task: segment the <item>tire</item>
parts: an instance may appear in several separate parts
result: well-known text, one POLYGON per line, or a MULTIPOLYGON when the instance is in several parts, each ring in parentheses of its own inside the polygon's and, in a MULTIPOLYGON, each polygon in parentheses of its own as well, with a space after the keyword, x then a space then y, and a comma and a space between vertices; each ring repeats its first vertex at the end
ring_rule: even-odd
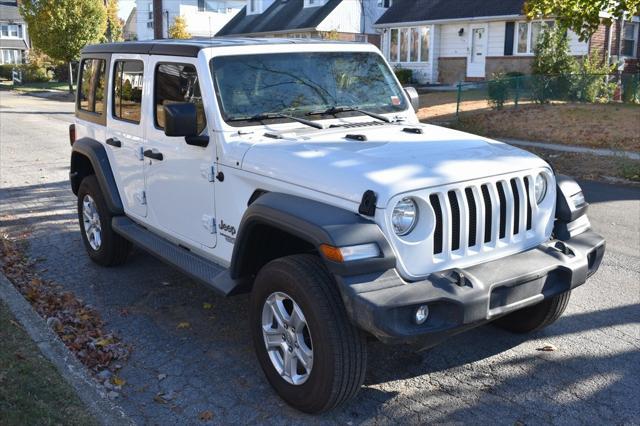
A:
POLYGON ((131 243, 113 231, 111 225, 112 216, 107 207, 98 182, 94 175, 89 175, 82 180, 78 192, 77 206, 79 222, 83 241, 85 248, 91 260, 100 265, 105 266, 112 266, 119 265, 125 262, 131 249, 131 243), (99 244, 96 243, 96 239, 92 236, 90 237, 86 231, 85 218, 85 210, 99 226, 99 244), (94 206, 95 208, 88 208, 84 201, 92 203, 88 206, 94 206))
MULTIPOLYGON (((269 382, 280 396, 291 406, 306 413, 317 413, 329 410, 350 399, 358 392, 364 380, 366 367, 366 336, 350 322, 335 282, 318 257, 313 255, 295 255, 274 260, 263 267, 258 274, 250 298, 250 321, 257 358, 269 382), (289 296, 300 309, 305 318, 313 355, 311 368, 304 383, 292 383, 279 372, 267 349, 264 331, 264 314, 269 315, 268 299, 279 294, 289 296)), ((290 326, 288 330, 295 330, 290 326)))
POLYGON ((504 316, 494 321, 493 324, 503 329, 516 333, 526 333, 536 331, 544 328, 556 321, 562 315, 566 308, 570 299, 571 291, 555 296, 530 307, 525 308, 504 316))

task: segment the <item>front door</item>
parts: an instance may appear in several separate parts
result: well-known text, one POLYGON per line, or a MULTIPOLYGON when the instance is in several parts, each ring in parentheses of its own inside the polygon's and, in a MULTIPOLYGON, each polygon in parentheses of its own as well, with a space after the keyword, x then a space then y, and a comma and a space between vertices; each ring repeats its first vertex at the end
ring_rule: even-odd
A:
POLYGON ((488 29, 486 25, 472 25, 470 28, 470 39, 469 54, 467 62, 467 77, 476 78, 485 78, 485 67, 487 51, 488 29))
POLYGON ((144 71, 146 72, 148 57, 137 55, 113 55, 111 62, 110 82, 108 86, 112 96, 108 98, 113 100, 108 108, 106 148, 120 194, 126 213, 134 217, 143 218, 147 216, 142 150, 144 143, 144 130, 146 123, 146 119, 142 113, 144 71))
POLYGON ((167 137, 164 132, 164 104, 191 102, 196 104, 198 113, 198 128, 202 135, 207 133, 207 125, 195 59, 178 58, 174 61, 150 56, 149 67, 153 74, 153 81, 149 98, 153 99, 153 105, 148 115, 151 121, 146 128, 145 161, 146 195, 149 208, 148 224, 185 243, 197 247, 215 247, 216 237, 214 194, 214 185, 215 141, 211 139, 207 147, 188 145, 183 137, 167 137))

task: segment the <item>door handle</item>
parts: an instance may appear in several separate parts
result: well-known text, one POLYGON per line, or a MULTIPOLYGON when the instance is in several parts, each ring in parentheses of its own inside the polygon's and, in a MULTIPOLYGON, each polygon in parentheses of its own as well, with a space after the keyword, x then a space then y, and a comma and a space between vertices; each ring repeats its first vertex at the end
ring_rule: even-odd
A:
POLYGON ((163 159, 163 154, 155 150, 154 150, 148 149, 150 150, 145 150, 143 154, 145 157, 160 161, 164 160, 163 159))
POLYGON ((121 141, 115 138, 108 138, 106 141, 107 144, 114 147, 120 148, 122 145, 121 141))

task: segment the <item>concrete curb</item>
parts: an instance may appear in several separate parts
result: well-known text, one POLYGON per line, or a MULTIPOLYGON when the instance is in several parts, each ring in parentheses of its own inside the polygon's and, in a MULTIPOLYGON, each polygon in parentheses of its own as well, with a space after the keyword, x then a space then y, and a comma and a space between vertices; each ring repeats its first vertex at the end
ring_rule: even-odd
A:
POLYGON ((629 151, 590 148, 549 143, 525 141, 505 138, 500 138, 499 141, 510 144, 515 145, 533 147, 556 151, 588 154, 597 156, 612 157, 625 158, 633 160, 640 160, 640 153, 629 151))
POLYGON ((109 400, 101 388, 91 377, 87 369, 77 360, 73 354, 46 324, 45 320, 36 313, 31 306, 4 275, 0 272, 0 298, 8 307, 12 313, 38 347, 45 358, 52 362, 64 379, 75 391, 88 410, 96 419, 100 423, 107 426, 116 425, 136 425, 133 421, 127 416, 121 408, 109 400))

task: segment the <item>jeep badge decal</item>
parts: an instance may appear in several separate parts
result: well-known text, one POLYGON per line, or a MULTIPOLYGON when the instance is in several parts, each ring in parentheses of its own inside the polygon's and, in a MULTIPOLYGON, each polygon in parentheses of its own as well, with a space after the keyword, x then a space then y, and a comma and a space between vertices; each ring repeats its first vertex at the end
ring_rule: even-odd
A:
POLYGON ((232 235, 233 236, 235 236, 236 232, 236 231, 235 227, 224 223, 225 222, 221 220, 220 225, 220 231, 222 232, 226 232, 232 235))

